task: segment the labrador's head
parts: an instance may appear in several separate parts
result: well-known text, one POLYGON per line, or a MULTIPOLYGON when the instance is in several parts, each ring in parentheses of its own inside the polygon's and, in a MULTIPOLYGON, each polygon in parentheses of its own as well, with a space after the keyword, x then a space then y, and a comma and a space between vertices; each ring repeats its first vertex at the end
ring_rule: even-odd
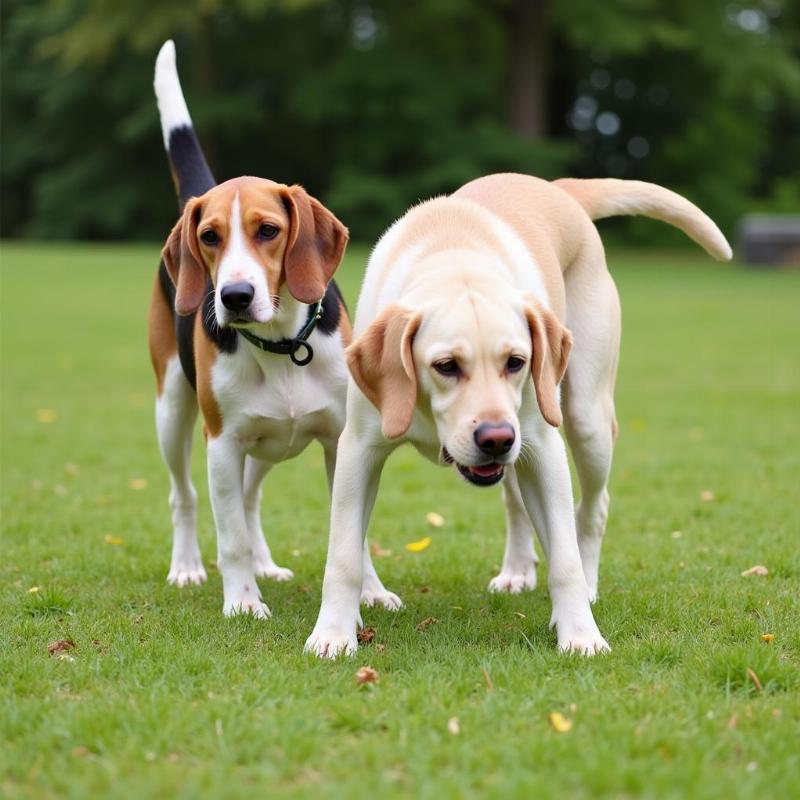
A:
POLYGON ((201 305, 210 281, 214 291, 214 309, 220 327, 270 323, 278 307, 281 290, 285 284, 290 294, 302 303, 314 303, 322 298, 329 280, 341 260, 348 237, 347 230, 331 212, 299 186, 288 186, 259 178, 245 177, 231 180, 217 186, 202 196, 189 200, 163 248, 162 255, 169 274, 176 286, 176 312, 182 315, 191 314, 201 305))
POLYGON ((503 478, 504 467, 517 459, 521 448, 519 414, 525 389, 532 382, 541 416, 554 427, 562 423, 556 388, 564 373, 573 337, 550 310, 533 298, 498 289, 491 281, 484 286, 473 285, 460 292, 456 286, 412 310, 399 305, 388 306, 347 351, 348 365, 359 388, 381 413, 383 434, 392 440, 406 434, 416 408, 432 417, 435 423, 444 460, 455 465, 462 476, 474 485, 491 486, 503 478))

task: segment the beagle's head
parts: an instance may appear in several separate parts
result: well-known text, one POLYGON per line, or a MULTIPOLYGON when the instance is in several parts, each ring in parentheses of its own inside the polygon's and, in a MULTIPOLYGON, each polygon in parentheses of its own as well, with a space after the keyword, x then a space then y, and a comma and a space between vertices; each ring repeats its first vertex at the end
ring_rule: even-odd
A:
POLYGON ((497 271, 485 270, 466 281, 451 257, 449 265, 437 265, 442 278, 439 291, 408 299, 410 305, 392 305, 385 309, 347 350, 348 363, 356 384, 381 413, 383 434, 391 440, 407 434, 416 410, 434 421, 442 460, 455 466, 462 477, 476 486, 490 486, 502 480, 505 466, 516 461, 523 447, 520 415, 526 397, 535 398, 543 421, 557 427, 562 422, 557 387, 565 371, 573 337, 551 310, 532 295, 522 295, 496 278, 497 271))
POLYGON ((203 301, 210 280, 214 293, 214 306, 218 324, 222 327, 270 323, 279 307, 281 290, 285 287, 294 299, 310 305, 322 299, 331 276, 341 261, 348 238, 348 231, 334 215, 300 186, 289 186, 254 177, 241 177, 220 184, 200 197, 190 199, 162 250, 162 256, 169 274, 176 287, 175 307, 178 314, 187 315, 195 312, 203 301))

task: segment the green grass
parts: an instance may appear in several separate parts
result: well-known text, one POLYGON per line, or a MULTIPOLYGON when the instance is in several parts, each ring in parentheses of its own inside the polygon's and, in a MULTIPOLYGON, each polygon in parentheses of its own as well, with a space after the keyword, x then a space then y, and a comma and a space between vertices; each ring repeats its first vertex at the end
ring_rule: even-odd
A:
MULTIPOLYGON (((327 497, 321 451, 316 447, 270 474, 265 486, 264 525, 278 562, 296 570, 294 582, 262 585, 273 620, 223 619, 220 575, 211 567, 208 585, 179 590, 165 584, 170 548, 167 478, 156 448, 152 416, 153 382, 145 346, 147 302, 157 254, 156 247, 4 245, 2 267, 2 557, 0 561, 0 756, 5 797, 462 797, 795 797, 800 766, 800 631, 798 507, 800 379, 798 368, 800 275, 713 265, 702 254, 616 253, 609 259, 623 298, 623 352, 617 396, 620 427, 596 618, 614 651, 592 660, 557 655, 545 588, 524 596, 490 596, 484 588, 502 559, 503 533, 499 491, 478 491, 405 449, 395 455, 385 473, 370 536, 393 555, 375 559, 381 576, 407 603, 399 614, 366 609, 364 622, 377 628, 376 639, 353 659, 321 663, 301 653, 318 608, 327 534, 327 497), (367 663, 380 671, 380 684, 358 687, 354 672, 367 663), (547 722, 553 710, 573 720, 570 732, 555 733, 547 722), (48 643, 63 638, 76 644, 64 657, 48 655, 48 643), (422 553, 408 553, 403 544, 430 534, 434 543, 422 553), (447 519, 443 529, 428 530, 424 514, 435 509, 447 519), (741 578, 741 571, 758 563, 769 567, 766 577, 741 578), (459 718, 460 734, 447 732, 451 717, 459 718), (429 616, 439 621, 423 631, 416 625, 429 616)), ((194 473, 200 496, 201 543, 207 566, 214 564, 214 538, 199 435, 194 473)), ((339 278, 352 304, 366 251, 353 246, 339 278)))

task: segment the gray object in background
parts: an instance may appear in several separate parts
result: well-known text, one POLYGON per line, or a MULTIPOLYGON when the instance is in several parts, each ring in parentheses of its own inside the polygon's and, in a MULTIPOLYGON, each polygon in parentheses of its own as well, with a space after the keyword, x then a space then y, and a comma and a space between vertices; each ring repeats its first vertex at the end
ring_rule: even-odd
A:
POLYGON ((737 242, 737 255, 739 260, 751 265, 792 266, 800 268, 800 214, 769 215, 765 214, 751 214, 743 217, 738 229, 737 242))

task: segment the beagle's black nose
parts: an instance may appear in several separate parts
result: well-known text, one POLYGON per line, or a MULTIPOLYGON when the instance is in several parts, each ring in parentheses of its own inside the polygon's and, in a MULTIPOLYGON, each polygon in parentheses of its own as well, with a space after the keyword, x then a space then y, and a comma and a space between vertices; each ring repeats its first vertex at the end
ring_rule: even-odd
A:
POLYGON ((479 449, 488 455, 495 457, 508 453, 515 441, 515 432, 513 426, 508 423, 501 423, 497 424, 485 422, 479 425, 474 432, 474 440, 479 449))
POLYGON ((228 309, 235 312, 243 311, 248 308, 254 296, 255 291, 252 284, 245 282, 240 282, 227 285, 222 288, 220 294, 221 300, 224 306, 228 309))

